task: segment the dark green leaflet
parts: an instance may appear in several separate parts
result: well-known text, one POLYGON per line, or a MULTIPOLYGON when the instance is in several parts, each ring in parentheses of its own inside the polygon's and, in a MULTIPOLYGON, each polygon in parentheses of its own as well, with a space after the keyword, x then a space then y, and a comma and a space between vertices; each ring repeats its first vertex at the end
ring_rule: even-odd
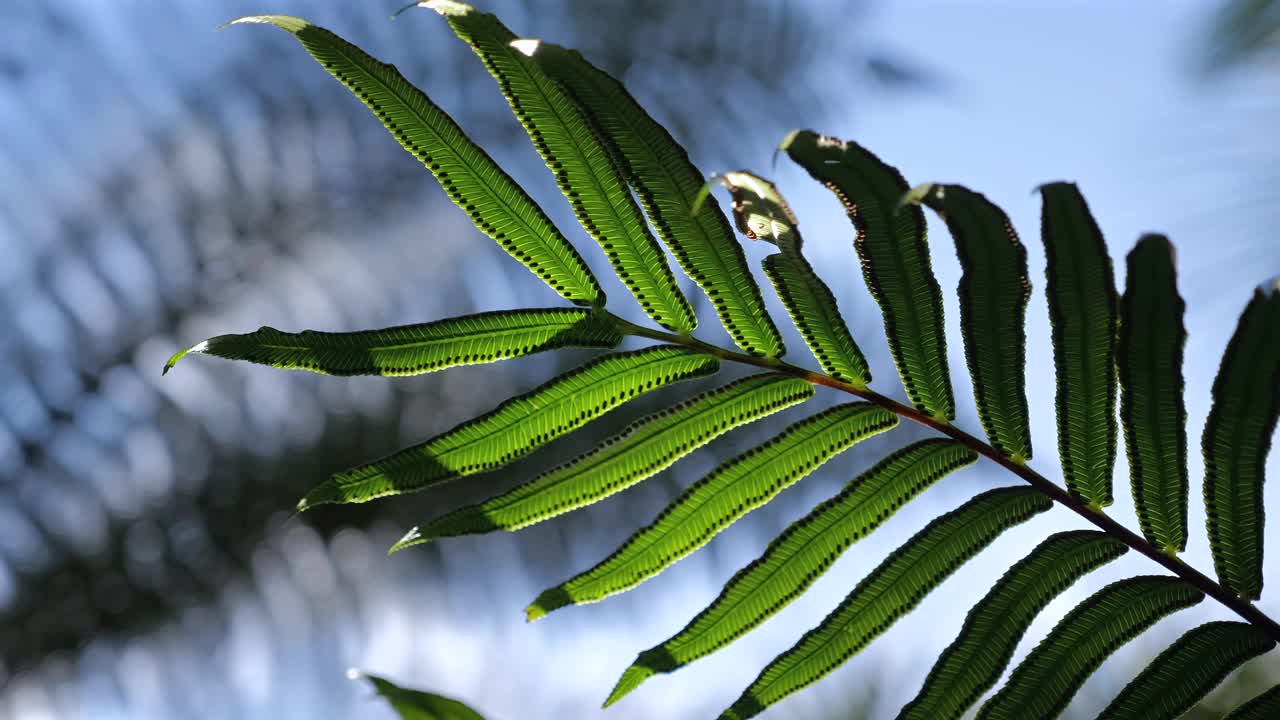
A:
POLYGON ((958 290, 966 360, 971 374, 979 416, 988 438, 996 449, 1020 463, 1032 458, 1028 408, 1025 391, 1025 314, 1031 293, 1026 250, 1005 213, 984 196, 959 185, 928 184, 912 190, 911 200, 929 206, 945 221, 954 240, 963 273, 958 290))
POLYGON ((696 317, 675 281, 664 254, 651 233, 615 161, 592 122, 565 89, 542 70, 528 55, 537 41, 521 41, 492 14, 476 12, 471 6, 450 0, 435 0, 422 4, 445 17, 457 36, 469 45, 497 81, 512 110, 529 135, 585 230, 605 251, 616 273, 633 293, 646 313, 656 322, 673 331, 688 332, 696 326, 696 317))
POLYGON ((1042 186, 1042 234, 1047 256, 1047 289, 1057 380, 1056 402, 1060 454, 1065 480, 1070 491, 1100 508, 1113 503, 1112 476, 1116 449, 1115 397, 1116 300, 1112 266, 1102 234, 1075 184, 1059 182, 1042 186))
POLYGON ((1046 605, 1083 576, 1124 554, 1128 547, 1101 532, 1080 530, 1059 533, 1049 537, 1002 576, 995 586, 968 614, 958 637, 943 653, 928 675, 920 692, 900 713, 899 720, 952 720, 960 717, 987 690, 997 682, 1030 624, 1046 605))
POLYGON ((393 683, 378 676, 360 674, 368 679, 375 689, 392 707, 402 720, 484 720, 483 716, 457 700, 434 694, 400 687, 393 683))
POLYGON ((1270 650, 1275 643, 1247 623, 1233 622, 1211 622, 1187 632, 1146 667, 1099 716, 1097 720, 1175 720, 1216 687, 1226 676, 1248 660, 1270 650))
POLYGON ((1140 576, 1122 580, 1107 586, 1076 606, 1014 670, 1006 685, 983 706, 977 717, 981 720, 1047 720, 1060 714, 1086 679, 1117 649, 1172 612, 1197 604, 1205 597, 1199 590, 1177 578, 1166 576, 1140 576))
POLYGON ((1120 414, 1130 471, 1133 496, 1142 531, 1149 541, 1169 552, 1182 552, 1186 547, 1188 487, 1186 421, 1182 367, 1186 331, 1183 325, 1185 305, 1176 288, 1173 246, 1161 235, 1144 235, 1127 257, 1126 291, 1121 300, 1117 364, 1121 395, 1120 414))
POLYGON ((546 72, 564 85, 591 117, 613 149, 627 180, 634 188, 654 227, 683 269, 703 289, 734 342, 745 351, 756 356, 777 357, 784 353, 782 338, 767 313, 761 293, 750 272, 744 254, 719 206, 712 200, 694 208, 694 200, 703 182, 703 175, 692 164, 685 149, 639 105, 620 82, 591 64, 579 52, 544 42, 538 45, 532 56, 546 72))
POLYGON ((1202 443, 1206 469, 1204 487, 1209 539, 1217 575, 1225 586, 1245 598, 1257 599, 1261 594, 1264 533, 1263 485, 1265 478, 1265 463, 1280 410, 1280 281, 1268 289, 1258 288, 1242 315, 1226 350, 1212 390, 1213 401, 1206 423, 1202 443))
POLYGON ((807 516, 793 523, 770 544, 762 556, 736 573, 717 598, 681 631, 663 643, 640 653, 635 662, 626 670, 606 702, 608 707, 656 673, 668 673, 724 647, 760 624, 806 590, 853 543, 871 533, 911 499, 949 473, 977 461, 976 453, 954 441, 932 438, 906 447, 892 454, 850 482, 841 492, 814 508, 807 516))
POLYGON ((897 416, 872 404, 859 402, 836 406, 793 424, 769 441, 730 460, 687 489, 658 515, 653 523, 632 535, 615 553, 591 569, 541 594, 527 610, 530 621, 568 604, 593 603, 637 585, 710 541, 715 535, 752 510, 772 500, 778 493, 818 468, 829 459, 862 440, 898 425, 897 416))
POLYGON ((1279 684, 1242 705, 1230 713, 1224 720, 1273 720, 1280 715, 1280 686, 1279 684))
POLYGON ((869 289, 882 309, 890 350, 912 404, 935 418, 948 421, 954 418, 954 400, 948 370, 941 291, 932 271, 926 240, 926 224, 921 208, 909 204, 899 208, 899 200, 910 190, 901 173, 852 141, 842 141, 805 130, 794 132, 783 141, 781 149, 837 195, 857 229, 855 245, 869 289))
POLYGON ((902 545, 864 579, 818 626, 806 633, 796 645, 773 660, 738 700, 721 716, 722 720, 739 720, 755 716, 774 703, 822 678, 887 630, 899 618, 912 610, 928 593, 972 557, 984 549, 1005 530, 1053 507, 1051 500, 1030 487, 996 488, 977 496, 959 508, 940 517, 902 545))
POLYGON ((298 505, 301 511, 324 503, 359 503, 381 497, 418 491, 434 485, 501 467, 582 426, 635 397, 679 381, 715 373, 720 363, 702 353, 670 346, 659 346, 649 349, 603 356, 560 376, 524 394, 507 400, 489 413, 462 424, 423 443, 405 449, 380 460, 339 473, 309 493, 298 505))
POLYGON ((744 171, 724 173, 719 180, 732 193, 735 221, 742 233, 752 240, 761 239, 777 245, 783 252, 766 257, 764 264, 766 272, 793 321, 823 369, 835 378, 863 388, 872 378, 865 359, 849 331, 831 290, 817 275, 801 251, 803 241, 794 215, 772 182, 744 171))
POLYGON ((451 199, 465 210, 477 227, 567 299, 580 305, 603 305, 605 296, 581 257, 532 199, 424 93, 407 81, 394 66, 382 63, 330 31, 297 18, 285 16, 246 17, 234 22, 271 24, 294 35, 315 60, 366 104, 399 142, 434 174, 451 199))
POLYGON ((345 333, 306 331, 291 333, 264 326, 253 333, 223 335, 210 338, 173 355, 164 367, 165 374, 188 353, 200 353, 276 367, 340 376, 365 375, 402 376, 422 374, 455 366, 486 363, 564 347, 612 348, 620 343, 623 337, 609 318, 588 310, 551 308, 489 312, 457 317, 428 323, 345 333))
POLYGON ((766 373, 748 377, 700 395, 636 422, 594 450, 542 474, 527 483, 482 503, 464 507, 411 531, 392 548, 392 552, 437 538, 504 530, 513 531, 600 500, 657 473, 689 453, 725 432, 806 400, 814 394, 813 386, 801 379, 766 373))

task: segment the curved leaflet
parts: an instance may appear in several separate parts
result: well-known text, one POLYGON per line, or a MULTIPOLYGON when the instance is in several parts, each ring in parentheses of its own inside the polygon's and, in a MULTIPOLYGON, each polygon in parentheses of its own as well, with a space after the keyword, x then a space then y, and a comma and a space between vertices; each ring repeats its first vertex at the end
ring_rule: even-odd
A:
POLYGON ((787 376, 767 373, 748 377, 707 392, 638 421, 591 452, 540 475, 524 485, 479 504, 467 506, 414 529, 392 547, 392 552, 438 538, 503 530, 513 531, 592 503, 623 490, 673 464, 677 460, 727 431, 811 398, 815 391, 808 382, 787 376))
POLYGON ((1277 685, 1237 708, 1222 720, 1272 720, 1280 715, 1280 685, 1277 685))
POLYGON ((484 720, 483 716, 461 702, 441 695, 404 688, 378 676, 364 674, 352 675, 349 670, 349 676, 367 679, 379 695, 384 698, 402 720, 484 720))
POLYGON ((302 511, 324 503, 359 503, 381 497, 418 491, 434 485, 501 467, 582 426, 635 397, 682 380, 716 373, 719 362, 703 354, 673 346, 659 346, 643 350, 603 356, 560 376, 524 394, 507 400, 489 413, 462 424, 423 443, 405 449, 380 460, 338 473, 306 495, 297 507, 302 511))
POLYGON ((711 540, 715 535, 749 512, 773 499, 777 494, 810 473, 836 455, 864 439, 897 426, 898 420, 894 414, 866 402, 839 405, 793 424, 772 439, 724 463, 672 501, 650 525, 635 533, 612 555, 588 571, 540 594, 526 612, 531 621, 565 605, 595 602, 638 585, 711 540))

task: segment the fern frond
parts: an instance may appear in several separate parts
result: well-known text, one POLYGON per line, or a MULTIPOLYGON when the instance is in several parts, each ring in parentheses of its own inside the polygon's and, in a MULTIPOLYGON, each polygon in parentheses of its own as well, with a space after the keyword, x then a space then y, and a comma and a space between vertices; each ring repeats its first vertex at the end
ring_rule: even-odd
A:
POLYGON ((953 238, 963 273, 958 288, 965 355, 972 378, 979 418, 991 444, 1002 453, 1021 463, 1033 457, 1025 386, 1025 314, 1031 293, 1026 250, 1004 211, 981 194, 959 185, 928 184, 913 189, 908 200, 930 206, 945 222, 953 238))
POLYGON ((550 75, 565 86, 588 114, 613 150, 629 183, 633 186, 653 226, 686 273, 703 289, 728 333, 739 347, 754 356, 777 357, 784 353, 783 340, 765 308, 763 298, 725 216, 712 198, 694 208, 704 177, 691 162, 685 149, 635 101, 622 83, 588 62, 579 52, 541 41, 531 56, 550 75))
POLYGON ((472 48, 500 87, 511 108, 530 137, 585 230, 603 247, 614 269, 649 316, 662 326, 677 332, 690 332, 696 325, 696 317, 675 280, 663 252, 652 235, 612 155, 589 118, 571 95, 528 56, 529 42, 515 44, 518 38, 494 15, 475 11, 471 6, 451 0, 434 0, 422 4, 444 16, 457 36, 472 48))
POLYGON ((1273 720, 1280 715, 1280 684, 1266 691, 1232 711, 1222 720, 1273 720))
POLYGON ((836 194, 857 229, 855 245, 867 284, 881 308, 890 349, 909 398, 917 408, 941 421, 951 421, 956 413, 948 368, 941 292, 932 270, 926 239, 926 225, 922 210, 914 205, 899 206, 900 200, 910 189, 900 172, 854 142, 822 136, 807 130, 793 132, 780 145, 789 157, 836 194))
POLYGON ((984 705, 977 716, 979 720, 1047 720, 1058 716, 1088 677, 1118 648, 1146 630, 1166 615, 1199 603, 1205 597, 1199 590, 1178 578, 1166 576, 1141 576, 1118 581, 1092 595, 1069 612, 1014 670, 1006 685, 984 705))
POLYGON ((669 673, 716 651, 755 628, 801 594, 829 568, 851 544, 870 534, 904 505, 947 474, 977 461, 974 452, 955 441, 932 439, 915 443, 894 453, 847 484, 844 489, 795 522, 769 544, 762 556, 737 572, 714 601, 678 633, 656 647, 643 651, 624 673, 606 702, 606 707, 622 698, 655 673, 669 673))
POLYGON ((953 720, 960 717, 987 690, 997 682, 1030 624, 1048 603, 1085 575, 1124 554, 1129 548, 1102 532, 1081 530, 1059 533, 1049 537, 1010 569, 968 614, 958 637, 942 654, 928 675, 920 692, 899 714, 899 720, 953 720))
POLYGON ((1205 461, 1204 489, 1209 540, 1217 575, 1226 587, 1245 598, 1257 599, 1261 595, 1264 536, 1263 484, 1265 480, 1265 463, 1280 411, 1280 281, 1268 289, 1259 288, 1248 304, 1227 347, 1212 389, 1213 402, 1205 426, 1202 445, 1205 461))
POLYGON ((462 424, 423 443, 407 448, 380 460, 338 473, 306 495, 297 507, 304 510, 326 503, 359 503, 381 497, 418 491, 444 482, 499 468, 590 422, 631 399, 682 380, 709 375, 718 371, 719 361, 699 352, 671 346, 659 346, 649 349, 603 356, 525 393, 505 401, 490 413, 462 424))
POLYGON ((455 204, 464 209, 477 227, 569 301, 582 305, 604 305, 605 295, 581 257, 528 194, 461 130, 454 120, 402 76, 393 65, 384 64, 332 32, 294 17, 274 15, 242 18, 234 22, 270 24, 294 35, 313 58, 370 108, 401 145, 429 169, 455 204))
POLYGON ((899 618, 912 610, 927 594, 973 556, 985 548, 1005 530, 1051 508, 1053 502, 1031 487, 1003 488, 980 494, 959 508, 939 517, 901 546, 865 578, 818 626, 806 633, 796 645, 773 660, 738 700, 721 716, 722 720, 739 720, 755 716, 774 703, 824 677, 888 629, 899 618))
POLYGON ((636 422, 594 450, 542 474, 527 483, 487 501, 456 510, 410 532, 392 548, 392 552, 438 538, 503 530, 513 531, 590 504, 625 489, 665 469, 685 455, 730 430, 811 398, 814 393, 813 386, 801 379, 766 372, 743 379, 702 394, 636 422))
POLYGON ((615 348, 623 338, 610 318, 589 310, 551 308, 487 312, 420 324, 345 333, 310 331, 291 333, 265 326, 252 333, 215 336, 176 353, 165 363, 164 374, 191 352, 271 366, 339 376, 367 375, 406 376, 426 373, 460 365, 481 364, 564 347, 615 348))
POLYGON ((1186 420, 1182 366, 1186 331, 1183 325, 1185 303, 1177 292, 1173 247, 1163 235, 1144 235, 1127 257, 1126 291, 1121 300, 1120 335, 1116 352, 1121 395, 1120 412, 1136 510, 1144 536, 1166 552, 1182 552, 1186 547, 1188 486, 1186 420))
POLYGON ((770 440, 722 464, 671 502, 650 525, 636 532, 608 558, 591 569, 539 595, 526 611, 531 621, 565 605, 595 602, 634 587, 709 542, 715 535, 752 510, 764 504, 839 453, 866 438, 897 426, 897 415, 869 403, 850 403, 832 408, 795 423, 770 440))
POLYGON ((352 677, 362 677, 368 680, 378 694, 388 702, 402 720, 485 720, 479 713, 459 701, 436 694, 401 687, 383 678, 363 673, 352 677))
POLYGON ((1056 398, 1059 445, 1064 477, 1070 492, 1101 508, 1113 503, 1112 476, 1116 450, 1116 295, 1112 266, 1102 234, 1075 184, 1059 182, 1042 186, 1042 235, 1046 251, 1047 296, 1051 321, 1057 384, 1056 398))
POLYGON ((1276 644, 1247 623, 1221 621, 1208 623, 1187 632, 1149 664, 1099 716, 1097 720, 1175 720, 1221 683, 1226 676, 1249 660, 1269 650, 1276 644))

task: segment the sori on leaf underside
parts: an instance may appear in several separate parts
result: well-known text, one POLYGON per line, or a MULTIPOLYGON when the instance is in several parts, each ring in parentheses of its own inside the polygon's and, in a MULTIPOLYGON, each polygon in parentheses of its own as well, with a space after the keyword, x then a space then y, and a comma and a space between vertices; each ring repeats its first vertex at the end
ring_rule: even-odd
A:
MULTIPOLYGON (((1126 258, 1125 288, 1119 291, 1100 227, 1076 185, 1058 181, 1040 187, 1062 486, 1034 470, 1025 384, 1025 315, 1032 291, 1025 248, 1006 213, 980 193, 951 183, 910 186, 899 171, 856 143, 802 130, 787 135, 779 150, 832 192, 850 216, 854 254, 884 322, 884 337, 908 402, 871 390, 872 374, 831 290, 805 255, 798 220, 774 183, 744 170, 718 176, 732 196, 732 216, 745 237, 776 245, 762 269, 819 368, 784 360, 785 347, 732 226, 683 148, 613 78, 576 51, 517 36, 495 17, 452 0, 424 2, 479 57, 533 142, 577 218, 653 326, 626 321, 606 309, 605 293, 582 256, 531 197, 432 100, 397 71, 327 30, 290 16, 256 16, 235 22, 272 25, 290 34, 412 153, 483 232, 570 304, 484 313, 420 324, 351 333, 259 331, 211 338, 173 356, 165 371, 191 352, 331 375, 412 375, 569 347, 604 349, 599 357, 411 448, 332 476, 298 503, 302 510, 409 493, 503 467, 640 396, 738 363, 760 371, 698 394, 634 422, 596 448, 486 501, 447 512, 408 532, 394 550, 454 535, 517 530, 607 498, 655 475, 716 437, 831 390, 857 399, 805 417, 693 483, 610 556, 537 596, 526 610, 531 620, 571 605, 600 601, 652 578, 843 451, 908 419, 940 435, 891 453, 784 531, 680 631, 637 656, 607 699, 612 705, 654 674, 668 673, 731 644, 803 593, 841 554, 928 487, 982 457, 1006 469, 1023 484, 984 492, 928 524, 868 574, 828 616, 773 661, 721 716, 745 719, 818 680, 864 648, 1002 532, 1056 505, 1076 513, 1097 528, 1053 534, 1010 568, 977 603, 899 718, 959 718, 998 683, 1028 627, 1048 603, 1088 573, 1133 549, 1164 574, 1128 578, 1101 588, 1069 612, 979 709, 979 718, 1051 718, 1059 715, 1085 680, 1113 651, 1167 615, 1210 598, 1239 617, 1194 628, 1166 649, 1118 695, 1104 718, 1176 718, 1240 665, 1280 642, 1280 626, 1252 604, 1262 592, 1264 466, 1280 407, 1280 283, 1253 291, 1222 358, 1202 439, 1207 536, 1216 579, 1179 559, 1189 540, 1183 313, 1171 242, 1159 235, 1143 236, 1126 258), (931 267, 925 207, 947 226, 963 271, 958 290, 963 347, 984 440, 956 426, 941 290, 931 267), (694 338, 696 319, 663 247, 710 301, 737 350, 694 338), (1113 464, 1122 437, 1137 514, 1136 532, 1104 511, 1113 502, 1113 464), (618 351, 626 336, 656 341, 649 349, 618 351)), ((1280 691, 1273 690, 1233 712, 1235 720, 1272 718, 1280 691)))

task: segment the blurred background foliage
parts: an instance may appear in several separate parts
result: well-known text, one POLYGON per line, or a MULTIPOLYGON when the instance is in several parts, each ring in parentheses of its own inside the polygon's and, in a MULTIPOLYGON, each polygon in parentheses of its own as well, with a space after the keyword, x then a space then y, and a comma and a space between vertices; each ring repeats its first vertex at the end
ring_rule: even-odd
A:
MULTIPOLYGON (((519 608, 541 588, 596 559, 651 516, 682 485, 768 433, 764 426, 734 436, 616 502, 508 538, 458 541, 386 559, 382 551, 404 528, 445 507, 486 495, 598 439, 664 399, 635 403, 509 472, 408 501, 287 515, 298 497, 327 474, 436 433, 582 360, 583 353, 565 353, 405 380, 324 378, 210 361, 189 362, 162 382, 159 369, 171 351, 196 339, 255 327, 359 329, 553 301, 533 279, 473 230, 411 157, 291 41, 275 33, 212 29, 238 15, 264 11, 295 13, 332 28, 398 67, 448 110, 569 229, 574 225, 527 141, 476 60, 422 12, 387 21, 392 4, 293 0, 168 4, 10 1, 0 7, 5 42, 0 43, 0 193, 0 718, 385 717, 362 686, 341 682, 343 669, 358 665, 467 700, 499 717, 575 717, 596 706, 631 653, 678 625, 787 521, 884 453, 885 444, 869 441, 653 586, 533 629, 519 624, 519 608)), ((577 47, 620 78, 683 140, 706 172, 753 163, 760 171, 785 130, 838 120, 834 132, 853 132, 865 106, 890 107, 922 96, 962 104, 969 89, 954 80, 948 59, 880 30, 871 0, 608 3, 588 0, 482 2, 520 32, 577 47)), ((1277 3, 1248 0, 1203 14, 1201 51, 1186 60, 1209 69, 1208 86, 1260 82, 1254 69, 1275 63, 1277 3)), ((803 614, 789 626, 763 629, 735 663, 677 677, 660 690, 609 711, 619 718, 710 714, 724 702, 699 677, 728 697, 808 622, 803 614)), ((906 642, 843 688, 830 684, 779 711, 876 718, 877 697, 913 691, 931 651, 906 642), (911 688, 886 693, 908 667, 911 688)), ((1274 134, 1241 133, 1224 152, 1229 167, 1252 166, 1260 186, 1274 187, 1274 134)), ((856 333, 880 333, 851 271, 831 269, 856 333)), ((1231 251, 1278 270, 1272 235, 1231 251)), ((1224 698, 1275 680, 1275 661, 1223 690, 1224 698)), ((800 613, 821 614, 844 590, 834 587, 800 613)), ((939 496, 944 503, 966 494, 961 486, 939 496)), ((1249 227, 1269 222, 1264 208, 1249 227)))

